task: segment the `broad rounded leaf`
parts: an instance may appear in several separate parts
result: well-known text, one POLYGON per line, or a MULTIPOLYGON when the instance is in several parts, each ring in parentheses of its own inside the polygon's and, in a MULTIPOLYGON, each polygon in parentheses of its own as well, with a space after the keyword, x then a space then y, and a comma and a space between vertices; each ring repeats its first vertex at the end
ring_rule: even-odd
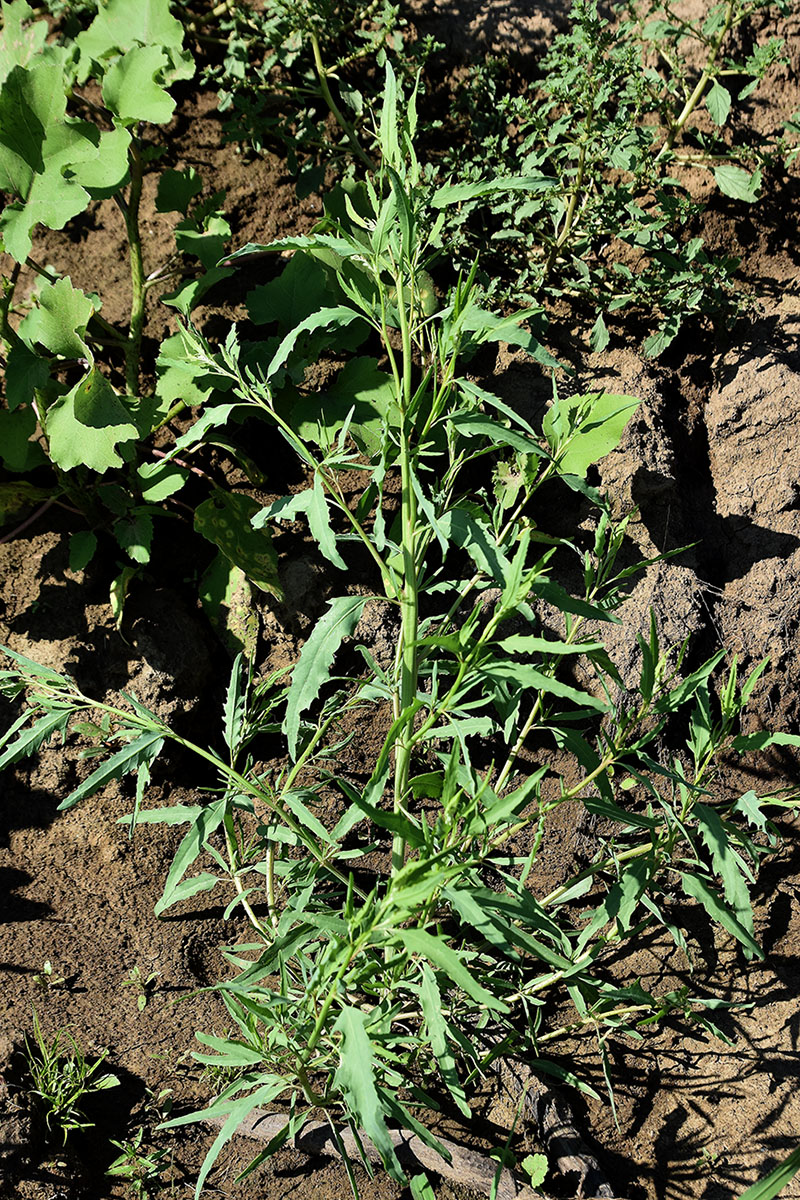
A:
POLYGON ((81 464, 101 473, 112 467, 122 466, 122 459, 116 451, 118 444, 137 439, 137 430, 124 406, 106 379, 94 366, 87 376, 70 392, 51 407, 47 414, 47 429, 52 460, 62 469, 67 471, 81 464))

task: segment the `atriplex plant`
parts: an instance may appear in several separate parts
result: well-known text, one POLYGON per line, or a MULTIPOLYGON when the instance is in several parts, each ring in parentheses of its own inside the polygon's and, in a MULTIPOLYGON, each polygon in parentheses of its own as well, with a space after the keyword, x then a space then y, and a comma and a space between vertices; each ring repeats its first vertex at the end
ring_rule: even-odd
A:
POLYGON ((516 92, 509 88, 507 64, 492 61, 477 65, 463 87, 461 136, 451 139, 445 165, 466 180, 485 177, 487 161, 495 174, 541 174, 539 189, 521 204, 516 196, 502 196, 477 213, 475 203, 462 205, 449 232, 458 256, 472 257, 476 242, 495 241, 498 259, 511 260, 515 295, 522 289, 537 300, 565 294, 582 296, 598 313, 591 344, 601 350, 609 340, 604 316, 632 306, 659 314, 659 328, 645 343, 646 352, 656 356, 673 340, 687 315, 720 313, 730 301, 737 259, 707 252, 695 226, 706 204, 692 198, 710 172, 721 193, 746 204, 759 198, 763 167, 774 161, 779 145, 749 131, 734 101, 745 101, 784 52, 782 37, 772 37, 742 55, 733 49, 734 33, 759 12, 789 13, 787 0, 722 0, 694 19, 657 0, 630 0, 616 5, 613 22, 599 12, 596 0, 575 0, 567 32, 557 35, 541 64, 542 75, 516 92))
MULTIPOLYGON (((119 747, 60 804, 67 809, 126 772, 138 774, 132 824, 187 825, 155 912, 224 884, 233 890, 225 916, 242 909, 252 940, 227 952, 235 976, 215 985, 237 1032, 231 1038, 200 1034, 199 1061, 234 1074, 210 1107, 167 1124, 221 1116, 224 1122, 197 1180, 198 1195, 222 1147, 253 1108, 280 1101, 286 1106, 286 1127, 245 1170, 245 1176, 289 1139, 315 1111, 368 1135, 393 1179, 405 1181, 386 1122, 401 1125, 439 1148, 424 1116, 443 1104, 470 1117, 470 1094, 496 1058, 519 1057, 532 1069, 592 1089, 545 1055, 564 1033, 594 1035, 612 1089, 607 1039, 640 1031, 671 1010, 717 1033, 710 1014, 722 1001, 647 993, 638 982, 618 982, 606 961, 658 926, 686 951, 679 897, 689 897, 738 941, 746 958, 758 957, 749 892, 756 868, 778 841, 767 812, 792 803, 776 795, 718 799, 713 788, 721 755, 800 739, 780 734, 738 735, 738 718, 764 664, 740 686, 734 662, 715 698, 709 683, 724 651, 680 678, 681 655, 660 650, 655 624, 639 643, 642 661, 638 686, 627 693, 594 629, 613 618, 629 570, 614 567, 628 522, 614 523, 601 496, 584 482, 588 467, 615 446, 636 401, 608 395, 555 398, 540 428, 469 380, 462 365, 486 339, 515 340, 540 360, 548 358, 517 317, 501 318, 482 307, 473 269, 441 303, 430 290, 429 257, 463 188, 443 187, 427 202, 414 149, 415 96, 404 112, 390 68, 377 138, 381 168, 362 184, 334 192, 321 230, 268 247, 294 253, 282 276, 251 300, 280 330, 272 342, 240 345, 235 327, 220 350, 185 324, 183 368, 229 382, 233 406, 262 414, 306 468, 308 487, 256 514, 269 561, 268 523, 304 515, 323 555, 339 570, 368 563, 379 590, 335 598, 307 641, 288 683, 277 674, 253 683, 241 656, 235 662, 224 706, 224 751, 190 742, 128 695, 120 706, 87 698, 69 678, 13 653, 1 687, 29 704, 1 741, 0 767, 31 754, 80 715, 94 755, 119 747), (595 860, 546 895, 535 884, 550 814, 570 802, 603 819, 607 832, 595 860), (217 794, 192 806, 141 807, 152 764, 169 741, 209 762, 220 782, 217 794), (570 491, 598 515, 589 542, 552 536, 532 520, 532 501, 561 504, 570 491), (351 351, 371 337, 383 358, 351 357, 324 394, 302 389, 305 366, 328 344, 351 351), (377 598, 389 605, 396 643, 390 659, 378 661, 357 638, 358 619, 377 598), (384 733, 367 779, 345 771, 342 750, 367 728, 384 733), (331 666, 345 639, 353 634, 364 667, 335 675, 331 666), (575 597, 555 580, 571 553, 578 556, 584 591, 575 597), (281 731, 288 755, 267 766, 257 758, 259 740, 281 731), (545 1000, 564 991, 576 1009, 566 1024, 553 1026, 545 1000), (348 472, 369 470, 371 480, 354 508, 345 495, 348 472), (664 754, 661 742, 688 712, 686 749, 664 754)), ((415 1175, 411 1191, 423 1197, 427 1183, 415 1175)))
MULTIPOLYGON (((181 488, 188 475, 179 465, 140 460, 140 445, 177 410, 173 382, 162 372, 154 395, 143 395, 140 380, 141 345, 148 291, 185 271, 181 256, 200 263, 165 301, 186 314, 208 288, 229 272, 216 266, 230 229, 219 211, 221 193, 198 200, 203 185, 195 171, 165 171, 158 181, 157 208, 182 215, 176 230, 176 255, 146 279, 138 217, 145 171, 162 154, 159 146, 145 137, 146 126, 168 123, 176 107, 168 87, 194 74, 194 59, 183 47, 184 31, 164 0, 132 5, 123 0, 109 0, 74 41, 48 41, 48 22, 37 20, 26 0, 2 3, 3 26, 0 35, 0 186, 9 198, 0 217, 0 247, 15 264, 2 282, 0 335, 7 351, 4 376, 5 409, 0 409, 0 459, 7 470, 22 475, 49 460, 56 474, 56 487, 14 481, 0 486, 0 519, 7 520, 25 504, 65 500, 85 514, 93 529, 107 528, 134 564, 149 560, 153 517, 161 512, 160 503, 181 488), (119 207, 129 247, 131 288, 129 329, 123 332, 101 317, 102 296, 84 293, 31 255, 36 226, 58 229, 107 198, 119 207), (15 295, 24 265, 42 280, 25 316, 15 295), (121 375, 116 388, 112 367, 121 375)), ((84 567, 96 548, 95 532, 81 531, 72 542, 72 567, 84 567)))
POLYGON ((118 1085, 118 1078, 109 1072, 98 1074, 107 1054, 106 1050, 93 1063, 89 1063, 77 1041, 65 1030, 57 1031, 50 1042, 43 1036, 37 1013, 33 1013, 33 1044, 26 1037, 24 1054, 32 1084, 29 1093, 42 1113, 49 1137, 58 1138, 65 1145, 70 1132, 91 1127, 83 1111, 82 1104, 89 1095, 118 1085))

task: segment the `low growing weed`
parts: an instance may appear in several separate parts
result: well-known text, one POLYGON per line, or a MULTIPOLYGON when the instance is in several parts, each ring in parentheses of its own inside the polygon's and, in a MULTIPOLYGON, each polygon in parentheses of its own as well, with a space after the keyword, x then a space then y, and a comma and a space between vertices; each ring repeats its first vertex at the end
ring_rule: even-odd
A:
POLYGON ((740 680, 735 660, 721 676, 724 650, 689 670, 682 649, 661 648, 654 619, 640 646, 638 685, 626 691, 597 631, 612 621, 635 569, 617 565, 626 530, 586 478, 589 467, 615 447, 638 402, 624 395, 555 395, 541 423, 533 423, 469 378, 468 360, 486 342, 512 342, 548 368, 554 364, 520 314, 502 315, 489 306, 473 266, 440 298, 429 275, 456 206, 490 185, 428 187, 415 153, 416 95, 405 101, 388 67, 372 174, 333 189, 317 230, 229 256, 231 266, 252 253, 292 253, 281 274, 249 295, 250 329, 264 326, 263 341, 232 327, 223 345, 213 345, 186 319, 170 365, 225 387, 228 404, 211 409, 211 420, 255 413, 305 469, 305 487, 265 507, 221 491, 202 518, 227 549, 237 539, 262 559, 264 573, 281 586, 269 528, 288 519, 302 521, 343 584, 310 634, 288 680, 278 673, 258 681, 245 653, 236 658, 224 703, 221 736, 213 745, 190 741, 128 695, 117 705, 86 697, 70 678, 10 652, 1 690, 27 705, 0 743, 0 767, 15 762, 78 723, 100 763, 59 806, 70 809, 116 777, 136 775, 136 800, 128 826, 167 824, 185 829, 155 914, 202 892, 219 891, 249 921, 249 940, 226 951, 232 974, 215 985, 233 1035, 198 1034, 197 1058, 225 1083, 207 1109, 169 1119, 167 1127, 217 1117, 222 1126, 197 1179, 198 1196, 221 1151, 248 1113, 280 1103, 286 1124, 243 1173, 245 1178, 321 1111, 337 1137, 343 1124, 375 1144, 388 1174, 420 1196, 430 1194, 423 1177, 408 1180, 389 1136, 389 1125, 404 1127, 444 1154, 431 1125, 440 1107, 469 1120, 476 1085, 500 1058, 592 1092, 557 1058, 558 1039, 582 1033, 594 1039, 613 1095, 608 1036, 638 1038, 667 1012, 714 1034, 717 1002, 616 979, 609 963, 653 929, 685 949, 684 910, 688 900, 737 942, 745 959, 761 958, 749 893, 760 862, 779 844, 771 814, 793 803, 781 795, 720 797, 715 787, 722 757, 800 740, 787 734, 741 735, 738 722, 764 664, 740 680), (577 804, 603 821, 606 831, 591 862, 548 890, 538 883, 547 824, 560 806, 577 804), (144 806, 150 771, 167 745, 178 744, 209 764, 218 786, 193 805, 144 806), (390 606, 393 652, 379 661, 359 638, 358 620, 374 600, 390 606), (592 533, 559 538, 548 529, 548 513, 574 498, 595 518, 592 533), (347 769, 346 747, 367 728, 384 730, 382 744, 363 775, 347 769), (307 370, 330 350, 339 355, 339 374, 319 392, 307 370), (345 584, 356 563, 371 573, 372 591, 353 593, 345 584), (347 483, 352 471, 369 474, 357 504, 349 503, 347 483), (264 737, 278 734, 286 755, 263 762, 264 737), (550 998, 571 1002, 572 1017, 554 1022, 550 998), (570 561, 581 585, 562 585, 570 561))
POLYGON ((49 1137, 65 1145, 70 1133, 92 1127, 82 1109, 87 1096, 117 1086, 119 1081, 116 1076, 108 1072, 100 1073, 106 1055, 105 1051, 93 1064, 89 1062, 75 1038, 66 1030, 58 1030, 49 1042, 43 1035, 37 1013, 33 1013, 33 1042, 26 1038, 24 1054, 31 1079, 31 1086, 28 1093, 43 1117, 49 1137))
POLYGON ((658 328, 644 344, 647 355, 661 354, 689 315, 717 316, 746 302, 733 288, 737 258, 710 253, 693 229, 706 204, 691 197, 704 175, 727 197, 751 204, 761 193, 763 168, 773 161, 776 150, 770 142, 739 132, 728 136, 739 103, 747 100, 784 51, 783 38, 773 37, 739 57, 732 51, 733 34, 758 11, 789 13, 785 2, 730 0, 711 5, 703 18, 680 17, 671 6, 640 0, 617 5, 613 21, 600 13, 596 0, 578 0, 571 9, 569 30, 557 36, 541 64, 542 77, 520 90, 509 90, 505 63, 479 63, 461 89, 462 137, 453 138, 442 166, 467 182, 485 178, 487 160, 498 175, 529 176, 530 195, 497 194, 489 205, 467 196, 448 232, 448 248, 461 261, 471 261, 477 243, 494 242, 493 261, 512 259, 517 271, 511 290, 543 303, 545 297, 578 296, 597 311, 591 346, 602 350, 609 340, 606 317, 626 309, 658 313, 658 328))

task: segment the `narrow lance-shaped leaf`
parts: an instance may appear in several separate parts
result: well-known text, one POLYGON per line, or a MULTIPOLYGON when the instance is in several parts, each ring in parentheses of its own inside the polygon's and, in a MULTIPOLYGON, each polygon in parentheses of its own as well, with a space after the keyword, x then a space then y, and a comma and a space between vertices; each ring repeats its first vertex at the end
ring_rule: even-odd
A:
POLYGON ((336 1072, 336 1080, 343 1091, 356 1118, 379 1152, 387 1172, 400 1184, 405 1184, 406 1179, 398 1160, 384 1118, 375 1082, 373 1047, 366 1030, 366 1015, 360 1010, 346 1005, 342 1010, 333 1029, 342 1035, 339 1065, 336 1072))
POLYGON ((753 916, 748 886, 739 857, 731 844, 726 828, 718 814, 714 809, 700 803, 695 803, 693 813, 704 841, 711 855, 712 864, 716 873, 722 880, 724 895, 739 920, 749 932, 753 934, 753 916))
POLYGON ((460 1111, 468 1119, 471 1115, 464 1091, 457 1073, 455 1059, 448 1046, 447 1039, 447 1028, 443 1013, 442 999, 434 973, 427 963, 423 963, 420 990, 420 998, 423 1016, 425 1020, 433 1052, 437 1059, 443 1080, 460 1111))
POLYGON ((475 1000, 486 1007, 495 1011, 508 1012, 508 1006, 501 1000, 482 986, 470 972, 462 958, 447 942, 444 938, 433 935, 424 930, 409 928, 397 933, 396 942, 407 950, 422 955, 441 969, 454 983, 475 1000))
POLYGON ((764 954, 752 935, 741 923, 736 916, 717 893, 703 880, 696 874, 686 872, 681 874, 681 884, 685 893, 700 903, 712 919, 728 931, 744 946, 747 956, 763 959, 764 954))
POLYGON ((165 740, 160 732, 149 731, 141 735, 118 751, 96 770, 59 805, 59 810, 66 810, 96 792, 112 779, 118 779, 130 772, 137 771, 143 763, 149 766, 161 751, 165 740))
POLYGON ((177 890, 183 875, 197 858, 204 843, 219 826, 225 817, 226 803, 224 798, 201 810, 184 837, 175 855, 166 880, 163 895, 154 908, 155 914, 159 916, 178 899, 177 890))
POLYGON ((369 597, 340 597, 330 602, 328 611, 319 621, 304 645, 293 673, 287 701, 287 710, 283 728, 292 758, 296 758, 301 715, 314 703, 323 685, 329 678, 331 663, 344 638, 351 635, 369 597))

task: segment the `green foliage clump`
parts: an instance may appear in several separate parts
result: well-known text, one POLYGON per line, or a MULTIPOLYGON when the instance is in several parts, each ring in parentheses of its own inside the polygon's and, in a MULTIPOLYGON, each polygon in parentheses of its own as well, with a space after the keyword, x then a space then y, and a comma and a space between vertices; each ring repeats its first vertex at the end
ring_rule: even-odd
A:
POLYGON ((59 805, 67 810, 125 774, 137 777, 130 832, 143 823, 184 827, 155 915, 218 888, 249 923, 248 940, 226 951, 231 974, 214 985, 234 1031, 229 1037, 198 1033, 197 1061, 212 1069, 222 1088, 206 1109, 170 1118, 166 1128, 214 1117, 222 1125, 197 1179, 198 1196, 225 1145, 254 1109, 280 1103, 286 1124, 240 1176, 245 1178, 322 1110, 338 1138, 343 1124, 376 1146, 388 1175, 422 1197, 430 1187, 422 1177, 407 1179, 389 1132, 398 1125, 447 1156, 430 1123, 441 1106, 468 1119, 476 1081, 502 1056, 595 1094, 551 1049, 564 1034, 594 1037, 614 1103, 609 1037, 640 1038, 667 1013, 718 1037, 717 1000, 619 978, 612 965, 649 930, 688 952, 685 901, 737 943, 745 960, 760 958, 750 893, 759 864, 780 845, 773 816, 795 803, 781 794, 721 796, 715 788, 723 760, 771 744, 800 745, 794 734, 741 734, 739 721, 765 662, 743 680, 723 650, 689 671, 682 648, 662 648, 654 618, 647 636, 638 635, 640 678, 626 689, 597 631, 613 621, 634 567, 617 565, 627 528, 587 479, 590 467, 616 446, 638 402, 627 395, 557 395, 536 424, 471 379, 466 365, 483 344, 510 341, 547 368, 554 364, 521 313, 498 313, 477 283, 477 264, 432 303, 430 269, 455 206, 492 186, 453 184, 431 191, 416 154, 416 93, 405 99, 389 66, 377 126, 378 170, 332 190, 324 219, 310 234, 243 248, 227 260, 232 268, 256 254, 292 254, 279 277, 248 295, 250 322, 215 346, 186 317, 169 366, 206 379, 265 425, 305 470, 305 488, 237 514, 221 499, 214 535, 234 558, 235 524, 273 567, 269 531, 278 521, 300 519, 343 584, 309 635, 293 668, 256 681, 244 654, 233 662, 218 746, 188 740, 130 696, 119 706, 85 696, 70 678, 9 651, 1 690, 28 705, 0 742, 0 769, 75 726, 100 764, 59 805), (603 823, 597 853, 553 889, 538 886, 550 821, 562 805, 578 805, 603 823), (217 786, 192 804, 144 805, 149 776, 169 743, 209 763, 217 786), (564 507, 574 498, 587 517, 582 536, 561 537, 534 521, 532 500, 545 489, 564 507), (375 653, 358 632, 361 615, 375 601, 389 608, 390 653, 375 653), (362 773, 347 769, 346 748, 369 727, 380 741, 362 773), (322 389, 309 369, 329 350, 339 353, 339 375, 322 389), (369 563, 371 590, 348 590, 345 580, 357 561, 369 563), (346 485, 353 470, 369 477, 354 505, 346 485), (263 754, 266 736, 281 736, 284 757, 263 754), (563 566, 571 560, 582 583, 565 589, 563 566))

